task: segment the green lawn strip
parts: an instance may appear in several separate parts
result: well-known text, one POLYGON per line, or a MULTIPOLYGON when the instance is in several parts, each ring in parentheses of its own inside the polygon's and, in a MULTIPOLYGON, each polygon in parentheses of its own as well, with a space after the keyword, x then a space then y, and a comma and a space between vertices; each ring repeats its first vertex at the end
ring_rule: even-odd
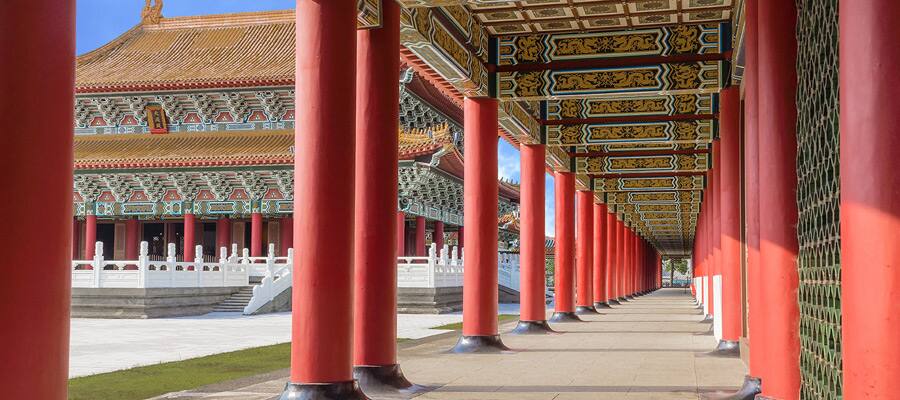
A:
MULTIPOLYGON (((134 368, 107 373, 69 379, 69 400, 141 400, 165 394, 267 373, 290 367, 290 342, 184 360, 134 368)), ((398 343, 410 339, 398 338, 398 343)))
MULTIPOLYGON (((442 330, 462 330, 462 322, 457 323, 454 323, 433 327, 429 329, 442 330)), ((500 314, 497 321, 501 323, 506 321, 518 319, 519 315, 511 314, 500 314)))

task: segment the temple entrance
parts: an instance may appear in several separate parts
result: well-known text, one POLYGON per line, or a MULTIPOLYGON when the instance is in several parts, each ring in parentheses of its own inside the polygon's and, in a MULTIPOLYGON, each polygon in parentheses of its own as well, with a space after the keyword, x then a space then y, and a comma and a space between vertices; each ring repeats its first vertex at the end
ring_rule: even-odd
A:
POLYGON ((164 227, 164 223, 143 223, 142 241, 148 242, 148 254, 151 260, 161 260, 165 258, 166 245, 165 242, 164 227))
POLYGON ((115 223, 97 223, 97 235, 96 240, 103 243, 103 255, 108 258, 113 258, 115 246, 115 223))

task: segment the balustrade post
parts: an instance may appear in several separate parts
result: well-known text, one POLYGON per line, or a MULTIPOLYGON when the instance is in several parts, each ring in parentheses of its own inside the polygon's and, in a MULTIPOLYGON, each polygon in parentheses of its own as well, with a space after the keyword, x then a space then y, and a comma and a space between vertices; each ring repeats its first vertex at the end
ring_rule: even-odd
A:
POLYGON ((437 259, 436 252, 436 248, 434 244, 429 247, 428 256, 428 268, 427 272, 428 278, 428 287, 432 288, 436 288, 436 276, 435 278, 437 268, 436 267, 437 259))
POLYGON ((95 242, 93 262, 93 267, 94 273, 93 277, 94 279, 93 288, 100 288, 101 277, 100 276, 103 269, 104 258, 103 249, 103 243, 98 241, 99 242, 95 242))
POLYGON ((139 276, 139 288, 146 288, 146 278, 147 276, 149 256, 148 257, 149 249, 149 244, 145 241, 141 241, 139 245, 139 250, 138 261, 137 265, 139 276))
POLYGON ((204 267, 203 253, 203 249, 202 245, 196 245, 194 249, 195 251, 194 256, 195 254, 194 263, 194 268, 197 273, 197 283, 198 287, 203 287, 203 283, 202 274, 204 267))
POLYGON ((177 260, 176 251, 176 247, 174 243, 169 243, 167 246, 167 256, 166 261, 169 278, 169 287, 174 287, 174 283, 176 264, 177 260))

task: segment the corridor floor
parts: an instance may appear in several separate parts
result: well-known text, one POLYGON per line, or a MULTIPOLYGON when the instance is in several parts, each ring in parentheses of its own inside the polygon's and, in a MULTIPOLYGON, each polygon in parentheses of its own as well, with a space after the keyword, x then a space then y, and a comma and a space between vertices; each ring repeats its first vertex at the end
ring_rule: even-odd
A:
MULTIPOLYGON (((555 324, 553 328, 563 333, 556 335, 526 336, 503 335, 503 342, 515 351, 506 354, 458 355, 445 353, 456 341, 456 335, 446 335, 403 346, 399 352, 401 365, 407 377, 416 383, 436 387, 433 391, 419 395, 416 399, 546 399, 563 400, 586 399, 697 399, 702 393, 736 390, 742 382, 746 370, 740 359, 715 357, 707 354, 716 344, 708 323, 704 323, 688 292, 682 289, 664 289, 603 311, 603 314, 583 317, 587 322, 555 324)), ((287 377, 269 376, 254 385, 247 381, 161 396, 157 399, 259 400, 271 399, 283 389, 287 377)), ((503 325, 501 332, 510 330, 513 325, 503 325)))

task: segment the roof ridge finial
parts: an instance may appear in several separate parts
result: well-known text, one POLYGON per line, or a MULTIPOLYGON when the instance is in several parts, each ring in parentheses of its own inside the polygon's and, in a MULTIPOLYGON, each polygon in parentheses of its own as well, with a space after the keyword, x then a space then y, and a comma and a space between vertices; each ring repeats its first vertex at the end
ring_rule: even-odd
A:
POLYGON ((162 14, 163 0, 146 0, 144 8, 141 15, 142 24, 147 24, 154 25, 159 24, 162 18, 162 14), (151 2, 153 3, 151 6, 151 2))

